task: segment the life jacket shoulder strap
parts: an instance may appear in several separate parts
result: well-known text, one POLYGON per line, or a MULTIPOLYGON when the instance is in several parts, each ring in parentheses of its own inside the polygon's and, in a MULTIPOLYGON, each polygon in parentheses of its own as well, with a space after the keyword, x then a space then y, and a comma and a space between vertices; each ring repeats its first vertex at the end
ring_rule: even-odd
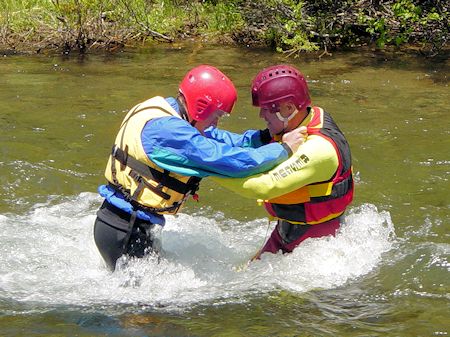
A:
POLYGON ((154 110, 159 111, 165 115, 180 117, 179 115, 165 108, 158 105, 153 105, 146 103, 149 101, 146 101, 135 106, 128 114, 122 122, 121 124, 121 128, 126 124, 127 124, 130 119, 135 115, 143 111, 150 110, 154 110))

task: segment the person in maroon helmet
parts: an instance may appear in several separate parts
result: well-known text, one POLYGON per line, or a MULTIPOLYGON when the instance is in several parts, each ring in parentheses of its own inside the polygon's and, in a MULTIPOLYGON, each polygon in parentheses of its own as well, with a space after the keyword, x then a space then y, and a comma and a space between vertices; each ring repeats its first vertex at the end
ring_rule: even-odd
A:
POLYGON ((259 258, 262 253, 290 252, 307 238, 334 235, 339 227, 342 216, 353 197, 353 186, 351 154, 348 142, 330 115, 320 107, 312 106, 308 88, 305 78, 297 69, 289 65, 275 65, 260 71, 254 79, 251 86, 253 105, 260 108, 260 117, 266 121, 268 129, 262 133, 267 144, 280 140, 285 134, 297 128, 306 128, 308 134, 304 143, 300 145, 295 153, 280 164, 267 172, 250 177, 240 179, 214 178, 220 184, 244 196, 255 199, 264 204, 269 215, 277 220, 277 225, 267 242, 254 258, 259 258))
POLYGON ((97 213, 94 228, 94 239, 101 255, 110 269, 114 270, 118 258, 124 254, 133 257, 141 257, 158 249, 154 233, 156 228, 164 226, 165 222, 164 214, 177 214, 189 195, 195 196, 201 179, 208 176, 243 177, 265 171, 289 158, 304 138, 297 132, 286 136, 281 143, 263 144, 262 135, 259 130, 249 130, 239 135, 216 128, 220 116, 231 113, 237 97, 236 89, 230 79, 214 66, 202 65, 191 69, 180 83, 178 96, 165 98, 157 96, 149 99, 133 107, 122 121, 106 166, 105 175, 107 183, 100 186, 98 190, 104 201, 97 213))

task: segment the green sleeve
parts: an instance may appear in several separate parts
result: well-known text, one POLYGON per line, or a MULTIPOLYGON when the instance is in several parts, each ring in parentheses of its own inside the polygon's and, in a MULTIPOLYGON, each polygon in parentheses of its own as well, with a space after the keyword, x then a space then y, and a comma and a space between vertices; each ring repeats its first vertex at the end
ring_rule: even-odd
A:
POLYGON ((224 187, 247 198, 268 200, 290 192, 309 184, 329 180, 335 173, 338 167, 338 157, 336 151, 331 143, 322 137, 314 135, 310 135, 306 140, 291 157, 271 170, 264 173, 244 178, 224 178, 212 177, 213 180, 224 187))

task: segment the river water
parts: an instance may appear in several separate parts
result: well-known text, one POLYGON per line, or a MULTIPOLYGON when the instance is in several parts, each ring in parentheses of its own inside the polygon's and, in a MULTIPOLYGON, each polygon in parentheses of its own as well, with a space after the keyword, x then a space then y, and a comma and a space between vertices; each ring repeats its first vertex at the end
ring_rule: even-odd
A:
POLYGON ((104 181, 103 172, 109 150, 123 116, 133 105, 155 95, 175 96, 178 83, 188 69, 204 62, 217 66, 233 79, 240 94, 234 114, 221 120, 221 127, 237 132, 250 128, 264 128, 250 102, 249 82, 262 67, 288 61, 281 55, 259 50, 214 47, 197 44, 166 46, 135 50, 110 55, 62 56, 3 56, 0 61, 0 133, 1 145, 0 170, 0 336, 429 336, 449 334, 449 252, 449 172, 450 168, 449 65, 448 59, 432 60, 397 54, 381 55, 369 51, 340 53, 320 59, 306 56, 288 60, 307 76, 314 104, 323 107, 332 114, 351 144, 356 180, 356 196, 337 237, 308 240, 290 255, 265 255, 261 260, 246 267, 246 262, 261 246, 273 227, 255 201, 237 196, 208 180, 202 182, 199 202, 190 201, 178 216, 169 216, 161 236, 164 253, 160 263, 152 258, 129 261, 113 273, 107 271, 95 247, 92 234, 96 210, 102 201, 96 193, 96 187, 104 181))

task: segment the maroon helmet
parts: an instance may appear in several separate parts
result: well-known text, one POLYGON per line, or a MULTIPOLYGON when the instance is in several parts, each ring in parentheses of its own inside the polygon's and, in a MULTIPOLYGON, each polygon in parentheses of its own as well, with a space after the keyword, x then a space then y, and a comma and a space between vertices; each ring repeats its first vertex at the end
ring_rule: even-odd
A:
POLYGON ((273 112, 279 111, 279 103, 283 101, 291 101, 296 105, 299 111, 301 111, 311 104, 308 87, 304 76, 294 67, 287 65, 276 65, 264 69, 257 74, 252 83, 252 101, 254 106, 263 107, 267 107, 273 112))

